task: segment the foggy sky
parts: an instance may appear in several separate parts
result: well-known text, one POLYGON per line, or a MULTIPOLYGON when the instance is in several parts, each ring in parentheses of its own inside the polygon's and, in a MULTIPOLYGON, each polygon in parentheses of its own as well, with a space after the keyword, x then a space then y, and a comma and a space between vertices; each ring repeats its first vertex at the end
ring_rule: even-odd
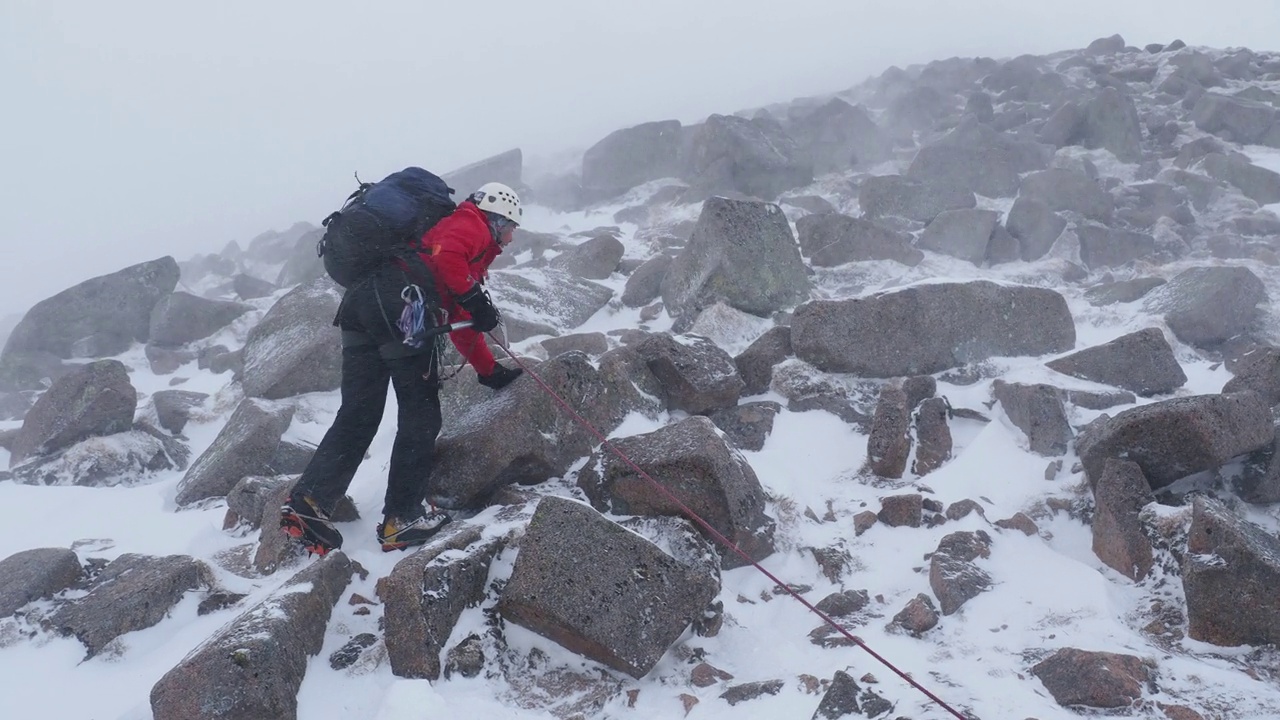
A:
POLYGON ((433 0, 231 0, 200 4, 153 0, 0 0, 0 248, 0 316, 26 310, 32 303, 84 279, 169 253, 180 260, 304 220, 316 223, 347 196, 355 169, 367 180, 413 163, 442 172, 518 145, 529 156, 588 146, 612 130, 649 120, 699 121, 707 115, 845 89, 887 68, 955 56, 1005 57, 1083 47, 1095 38, 1120 32, 1132 46, 1180 38, 1193 45, 1276 49, 1280 18, 1276 0, 644 0, 501 0, 447 4, 433 0))

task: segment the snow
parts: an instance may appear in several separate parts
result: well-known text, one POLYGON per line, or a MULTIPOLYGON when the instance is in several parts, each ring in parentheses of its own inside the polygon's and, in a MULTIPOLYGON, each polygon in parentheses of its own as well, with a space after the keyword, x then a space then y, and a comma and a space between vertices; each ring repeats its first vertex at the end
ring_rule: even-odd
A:
MULTIPOLYGON (((1215 647, 1188 640, 1161 646, 1142 632, 1154 598, 1178 604, 1182 589, 1176 577, 1159 574, 1137 584, 1106 568, 1093 554, 1090 528, 1078 519, 1046 509, 1046 499, 1088 500, 1070 453, 1057 473, 1045 478, 1050 459, 1034 455, 998 406, 988 409, 992 379, 962 386, 940 381, 937 390, 955 406, 981 411, 993 422, 953 419, 954 457, 933 475, 890 482, 864 477, 867 436, 828 412, 780 412, 762 450, 743 453, 771 499, 767 510, 777 521, 777 552, 761 564, 788 583, 812 586, 804 595, 811 603, 844 589, 865 589, 872 597, 870 622, 849 628, 876 651, 953 705, 986 718, 1077 718, 1076 712, 1058 706, 1028 671, 1039 659, 1060 646, 1125 653, 1155 660, 1160 665, 1159 689, 1149 700, 1193 706, 1234 719, 1280 716, 1280 686, 1245 674, 1239 662, 1247 650, 1215 647), (994 584, 920 639, 889 631, 885 625, 913 596, 929 592, 927 556, 946 534, 985 529, 993 538, 990 558, 977 560, 994 584), (969 498, 979 502, 991 522, 1025 511, 1040 527, 1036 537, 994 527, 975 514, 936 528, 904 529, 877 525, 859 537, 852 532, 852 515, 878 509, 881 496, 921 491, 945 504, 969 498), (807 548, 842 547, 852 556, 851 571, 838 586, 824 576, 807 548), (821 517, 831 508, 835 522, 814 521, 805 511, 821 517)), ((193 592, 160 625, 124 636, 121 651, 86 660, 80 643, 37 630, 33 640, 12 640, 14 629, 29 630, 19 619, 0 620, 0 718, 148 720, 150 689, 161 676, 243 610, 286 588, 289 571, 264 578, 238 577, 216 559, 252 540, 222 531, 223 501, 176 512, 172 498, 183 473, 169 470, 143 485, 102 488, 32 487, 0 481, 0 559, 30 547, 72 547, 85 559, 110 560, 124 553, 187 554, 208 561, 221 587, 250 595, 242 604, 198 618, 193 592)), ((724 629, 713 639, 686 634, 645 679, 620 678, 622 690, 639 690, 632 708, 624 691, 604 706, 600 718, 685 718, 680 692, 698 698, 689 720, 811 716, 820 699, 798 680, 802 673, 826 680, 838 669, 879 680, 871 688, 897 705, 888 717, 941 718, 947 715, 859 648, 820 649, 806 637, 821 621, 749 566, 723 573, 724 629), (783 690, 734 708, 718 698, 725 686, 691 686, 680 648, 701 650, 709 663, 735 676, 730 684, 781 678, 783 690)), ((331 670, 327 658, 358 632, 378 633, 378 614, 358 616, 347 600, 354 593, 376 599, 375 583, 406 555, 381 553, 375 537, 397 412, 392 395, 373 446, 348 491, 364 517, 341 526, 348 554, 370 572, 354 579, 334 610, 323 648, 311 661, 299 694, 299 716, 305 720, 466 716, 539 720, 556 716, 514 704, 512 687, 501 678, 410 680, 394 677, 383 653, 372 651, 346 671, 331 670)), ((1076 320, 1078 350, 1149 326, 1164 329, 1189 380, 1174 396, 1219 392, 1231 375, 1214 359, 1182 344, 1140 303, 1094 308, 1077 288, 1057 288, 1054 258, 985 269, 932 253, 916 269, 885 262, 817 270, 814 297, 844 297, 919 284, 980 279, 1060 289, 1076 320)), ((212 395, 185 430, 194 458, 211 444, 241 395, 228 374, 216 375, 188 363, 172 376, 151 375, 141 346, 121 355, 143 400, 181 376, 179 387, 212 395)), ((635 225, 613 223, 613 213, 667 184, 660 180, 612 204, 573 214, 528 207, 526 227, 567 235, 618 224, 628 259, 652 254, 635 225)), ((303 396, 287 439, 319 443, 339 405, 337 392, 303 396)), ((1002 378, 1091 390, 1108 388, 1045 369, 1048 357, 992 359, 1002 378)), ((547 667, 591 673, 599 667, 526 630, 507 623, 507 641, 514 650, 541 650, 547 667)), ((639 311, 610 303, 574 331, 599 332, 640 325, 639 311)), ((252 302, 256 309, 202 345, 237 346, 280 294, 252 302)), ((736 351, 748 345, 766 326, 720 320, 706 325, 736 351)), ((644 434, 680 417, 678 413, 651 419, 633 412, 610 437, 644 434)), ((448 645, 483 630, 487 604, 464 612, 448 645)), ((492 508, 473 518, 490 538, 514 528, 519 519, 500 521, 492 508)), ((1280 508, 1241 510, 1273 532, 1280 527, 1280 508)), ((1272 297, 1280 297, 1280 272, 1241 260, 1264 280, 1272 297)), ((1083 152, 1106 174, 1128 176, 1108 153, 1083 152)), ((1280 150, 1246 148, 1258 164, 1280 171, 1280 150)), ((508 577, 515 558, 511 550, 497 556, 490 580, 508 577)), ((1202 259, 1146 270, 1167 278, 1202 259)), ((555 479, 543 490, 573 497, 577 488, 555 479)), ((1071 422, 1079 426, 1101 413, 1075 409, 1071 422)), ((626 279, 618 274, 599 282, 619 293, 626 279)), ((665 313, 646 327, 666 331, 673 321, 665 313)), ((672 219, 696 218, 696 209, 672 208, 672 219)), ((537 346, 534 337, 512 348, 523 355, 537 346)), ((984 201, 983 207, 1008 211, 1007 201, 984 201)), ((829 177, 809 189, 821 195, 829 177)), ((786 402, 772 392, 759 397, 786 402)))

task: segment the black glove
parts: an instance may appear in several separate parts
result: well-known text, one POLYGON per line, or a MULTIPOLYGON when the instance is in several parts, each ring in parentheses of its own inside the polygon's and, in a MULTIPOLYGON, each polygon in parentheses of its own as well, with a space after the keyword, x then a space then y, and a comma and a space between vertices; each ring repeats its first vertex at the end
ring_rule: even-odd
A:
POLYGON ((472 328, 480 332, 487 332, 496 328, 499 322, 499 316, 488 295, 477 284, 464 294, 457 297, 457 302, 471 315, 472 323, 472 328))

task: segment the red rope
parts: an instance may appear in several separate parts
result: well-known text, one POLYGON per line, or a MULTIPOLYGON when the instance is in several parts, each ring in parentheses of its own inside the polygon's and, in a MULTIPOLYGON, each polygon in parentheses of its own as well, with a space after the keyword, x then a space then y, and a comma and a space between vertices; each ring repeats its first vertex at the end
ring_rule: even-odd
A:
POLYGON ((690 508, 663 485, 653 478, 616 447, 593 425, 577 412, 528 366, 524 363, 503 343, 489 333, 494 342, 569 414, 607 448, 639 475, 649 482, 694 522, 723 545, 731 550, 846 638, 865 651, 880 663, 892 671, 939 706, 960 720, 969 719, 872 649, 860 638, 854 635, 757 562, 690 508))

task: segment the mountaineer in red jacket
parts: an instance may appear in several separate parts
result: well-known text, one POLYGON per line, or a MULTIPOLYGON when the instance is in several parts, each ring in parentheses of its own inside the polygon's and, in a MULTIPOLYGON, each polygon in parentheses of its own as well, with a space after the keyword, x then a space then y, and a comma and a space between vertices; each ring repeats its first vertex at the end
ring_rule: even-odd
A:
POLYGON ((496 363, 483 335, 498 325, 498 315, 482 285, 487 280, 489 266, 512 240, 515 229, 523 218, 519 197, 509 186, 494 182, 485 184, 460 204, 456 211, 442 220, 424 234, 418 249, 422 260, 432 272, 443 308, 448 311, 450 321, 471 320, 473 327, 453 331, 450 335, 453 344, 477 372, 479 382, 493 389, 503 388, 522 373, 521 369, 511 369, 496 363))

